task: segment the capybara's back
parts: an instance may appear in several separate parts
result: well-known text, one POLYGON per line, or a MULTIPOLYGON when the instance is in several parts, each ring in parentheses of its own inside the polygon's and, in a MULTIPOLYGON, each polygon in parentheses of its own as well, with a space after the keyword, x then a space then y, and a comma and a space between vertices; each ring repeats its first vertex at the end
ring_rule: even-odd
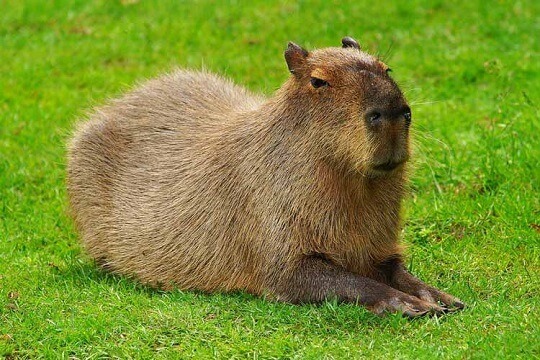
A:
POLYGON ((143 282, 166 287, 173 284, 185 288, 201 288, 205 290, 237 288, 239 278, 247 275, 237 260, 226 255, 240 256, 247 251, 234 243, 229 234, 237 224, 231 223, 227 229, 221 222, 243 209, 235 205, 241 190, 224 167, 236 160, 223 141, 238 114, 248 112, 259 105, 260 100, 246 91, 216 76, 201 72, 178 71, 147 83, 137 90, 101 109, 79 128, 70 144, 68 168, 68 186, 73 215, 87 250, 103 267, 138 277, 143 282))
POLYGON ((409 134, 411 111, 400 89, 388 74, 389 68, 378 59, 362 51, 355 40, 347 37, 342 40, 342 47, 308 51, 290 42, 285 57, 291 76, 272 98, 264 99, 209 73, 178 71, 148 82, 125 96, 101 108, 79 127, 69 147, 68 170, 68 191, 73 215, 87 252, 105 269, 130 276, 154 287, 218 291, 241 290, 293 303, 320 302, 330 297, 365 305, 374 312, 399 311, 411 316, 463 307, 459 300, 425 284, 407 272, 402 262, 399 240, 400 208, 409 153, 409 134))

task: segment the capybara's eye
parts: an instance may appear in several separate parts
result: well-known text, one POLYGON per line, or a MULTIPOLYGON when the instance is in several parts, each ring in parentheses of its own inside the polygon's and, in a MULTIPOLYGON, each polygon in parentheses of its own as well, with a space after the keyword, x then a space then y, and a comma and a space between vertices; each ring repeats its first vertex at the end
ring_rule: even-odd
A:
POLYGON ((317 78, 313 77, 311 79, 311 85, 315 88, 319 88, 323 86, 327 86, 329 85, 327 81, 317 78))

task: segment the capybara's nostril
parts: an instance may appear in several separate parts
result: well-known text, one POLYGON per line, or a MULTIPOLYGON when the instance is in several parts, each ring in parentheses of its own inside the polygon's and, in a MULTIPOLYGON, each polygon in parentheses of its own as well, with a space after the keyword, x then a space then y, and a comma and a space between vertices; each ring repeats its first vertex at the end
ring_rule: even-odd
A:
POLYGON ((404 119, 405 117, 405 122, 407 126, 409 126, 412 120, 412 115, 410 110, 407 110, 403 115, 404 119))
POLYGON ((366 121, 369 123, 367 124, 374 127, 380 125, 382 122, 382 116, 381 112, 377 111, 370 111, 372 112, 368 112, 366 116, 366 121))

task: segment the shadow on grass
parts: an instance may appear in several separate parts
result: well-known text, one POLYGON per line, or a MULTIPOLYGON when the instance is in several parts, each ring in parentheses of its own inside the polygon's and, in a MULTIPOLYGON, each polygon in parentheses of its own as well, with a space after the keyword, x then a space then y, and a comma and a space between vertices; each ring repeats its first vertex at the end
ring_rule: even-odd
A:
POLYGON ((264 300, 251 294, 239 291, 227 293, 218 292, 214 293, 208 293, 198 290, 182 290, 178 289, 164 290, 140 283, 136 278, 108 271, 98 266, 95 262, 78 259, 74 259, 72 262, 61 268, 56 266, 52 266, 55 282, 71 283, 74 288, 80 287, 87 288, 95 286, 106 288, 112 287, 119 291, 127 291, 148 296, 156 296, 173 298, 188 297, 193 299, 198 298, 210 298, 221 299, 228 298, 232 300, 255 302, 264 300))
POLYGON ((78 259, 74 259, 72 262, 68 262, 65 267, 61 267, 53 266, 54 279, 58 282, 69 283, 75 288, 80 287, 89 288, 97 285, 100 287, 113 287, 120 291, 127 290, 142 294, 151 295, 159 295, 165 292, 139 283, 134 279, 104 270, 94 263, 78 259))
MULTIPOLYGON (((222 316, 233 318, 243 318, 266 322, 279 326, 319 326, 322 322, 326 331, 340 331, 346 328, 401 328, 407 323, 432 321, 429 317, 414 319, 408 319, 396 314, 389 314, 385 316, 378 316, 371 313, 361 306, 353 304, 344 304, 334 300, 328 300, 320 304, 308 304, 296 305, 278 302, 262 297, 239 291, 227 293, 207 293, 196 290, 160 290, 141 284, 132 278, 105 271, 92 262, 87 262, 77 259, 62 269, 58 268, 53 269, 55 282, 63 283, 74 289, 94 289, 99 292, 108 292, 112 289, 117 293, 141 295, 148 298, 156 297, 163 301, 184 306, 197 307, 200 312, 208 312, 207 316, 211 319, 222 316)), ((437 322, 444 321, 449 315, 437 318, 437 322)))

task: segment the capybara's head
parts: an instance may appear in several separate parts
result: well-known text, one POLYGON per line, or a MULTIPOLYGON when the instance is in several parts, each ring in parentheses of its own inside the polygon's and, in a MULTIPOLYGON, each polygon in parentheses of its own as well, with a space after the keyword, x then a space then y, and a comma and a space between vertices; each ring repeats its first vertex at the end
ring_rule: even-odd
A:
POLYGON ((289 94, 301 111, 306 112, 303 116, 310 129, 320 134, 321 148, 328 150, 336 160, 370 177, 381 176, 391 173, 407 161, 409 154, 409 128, 411 121, 411 110, 398 86, 389 75, 390 68, 378 59, 360 50, 358 43, 349 36, 342 40, 342 47, 320 49, 309 52, 294 43, 289 43, 285 56, 288 67, 292 75, 287 87, 289 94))

